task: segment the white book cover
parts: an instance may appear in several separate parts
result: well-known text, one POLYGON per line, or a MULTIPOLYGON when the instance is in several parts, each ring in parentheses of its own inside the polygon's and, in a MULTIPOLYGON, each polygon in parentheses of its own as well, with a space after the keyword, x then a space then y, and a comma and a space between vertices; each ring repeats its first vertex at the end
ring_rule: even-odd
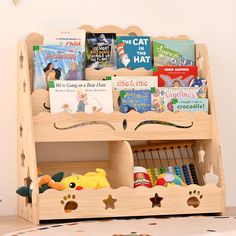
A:
POLYGON ((154 88, 158 87, 158 80, 157 76, 115 76, 111 77, 112 82, 112 86, 114 90, 119 90, 117 91, 124 90, 149 90, 153 87, 154 88))
POLYGON ((102 81, 98 80, 94 81, 56 81, 50 80, 49 85, 50 109, 51 113, 67 112, 71 113, 80 112, 92 113, 97 112, 111 113, 113 111, 112 84, 111 81, 102 81))
POLYGON ((85 47, 85 43, 86 31, 81 29, 46 29, 44 35, 44 45, 50 45, 69 46, 78 46, 85 47))

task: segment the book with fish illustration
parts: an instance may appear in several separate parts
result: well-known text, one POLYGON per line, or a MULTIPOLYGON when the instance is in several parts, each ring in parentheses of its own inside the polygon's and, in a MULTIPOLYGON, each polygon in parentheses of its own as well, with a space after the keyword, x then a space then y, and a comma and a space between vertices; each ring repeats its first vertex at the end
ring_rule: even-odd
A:
POLYGON ((154 40, 153 43, 154 66, 168 66, 172 65, 177 66, 194 66, 195 64, 195 48, 194 41, 192 40, 154 40))
POLYGON ((73 47, 67 46, 69 47, 50 45, 52 46, 34 46, 34 66, 35 70, 34 75, 34 89, 48 89, 48 81, 53 80, 82 80, 85 78, 84 71, 84 64, 85 60, 84 53, 84 48, 79 46, 73 47))
POLYGON ((79 112, 84 112, 88 113, 101 112, 108 113, 113 112, 112 91, 112 85, 111 81, 84 81, 86 80, 80 81, 55 81, 51 80, 49 83, 49 89, 50 107, 51 113, 66 112, 72 113, 79 112))
POLYGON ((130 110, 134 110, 141 113, 146 112, 151 110, 151 91, 149 90, 121 90, 120 93, 120 110, 122 113, 126 113, 130 111, 130 110))
POLYGON ((198 76, 198 71, 197 66, 154 66, 153 69, 153 75, 158 77, 158 87, 190 87, 192 80, 198 76))
POLYGON ((105 67, 111 67, 116 70, 116 59, 115 46, 116 34, 114 33, 87 33, 86 36, 86 67, 88 68, 101 69, 105 67))
POLYGON ((173 111, 173 107, 172 100, 175 99, 188 99, 205 98, 206 94, 202 95, 202 93, 201 88, 197 87, 160 87, 155 89, 151 95, 152 101, 152 110, 153 110, 160 113, 166 111, 173 111))
POLYGON ((120 36, 116 38, 117 59, 117 68, 125 68, 133 70, 134 69, 143 67, 147 70, 153 69, 152 68, 152 63, 151 50, 150 37, 148 36, 120 36))
POLYGON ((181 99, 172 99, 173 112, 184 111, 192 111, 190 112, 203 111, 208 112, 208 99, 206 98, 193 98, 195 99, 181 98, 183 99, 179 98, 181 99))

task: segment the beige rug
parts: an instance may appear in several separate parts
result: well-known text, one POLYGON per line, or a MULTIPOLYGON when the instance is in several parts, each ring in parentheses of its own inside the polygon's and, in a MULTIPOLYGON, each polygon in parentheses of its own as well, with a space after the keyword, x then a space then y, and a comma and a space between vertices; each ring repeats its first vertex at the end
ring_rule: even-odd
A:
POLYGON ((210 236, 216 236, 220 235, 225 236, 236 236, 236 217, 217 217, 193 216, 191 217, 181 217, 159 218, 130 219, 114 220, 85 221, 63 224, 56 224, 32 228, 16 232, 14 232, 4 235, 19 236, 17 235, 30 236, 48 235, 55 236, 67 235, 76 236, 186 236, 192 236, 190 235, 199 236, 203 235, 210 236))

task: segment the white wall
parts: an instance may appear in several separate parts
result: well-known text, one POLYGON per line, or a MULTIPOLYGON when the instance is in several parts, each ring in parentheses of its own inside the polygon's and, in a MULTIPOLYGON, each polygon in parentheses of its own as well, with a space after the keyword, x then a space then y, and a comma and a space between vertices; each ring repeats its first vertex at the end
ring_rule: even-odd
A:
POLYGON ((0 196, 3 200, 0 204, 0 215, 7 215, 16 214, 16 196, 15 192, 16 186, 16 120, 17 114, 16 110, 17 98, 16 87, 17 81, 16 48, 17 42, 21 40, 28 34, 32 32, 42 32, 45 27, 77 27, 83 24, 88 24, 98 27, 109 24, 113 24, 122 27, 126 27, 130 25, 137 25, 146 33, 156 36, 160 35, 173 36, 185 33, 197 42, 204 42, 208 48, 217 110, 221 144, 226 183, 226 202, 228 206, 236 206, 236 174, 234 170, 236 165, 236 157, 234 144, 236 131, 235 126, 236 111, 233 104, 236 99, 236 93, 233 85, 235 81, 236 55, 235 45, 236 27, 236 0, 170 0, 166 1, 154 0, 143 1, 133 0, 122 0, 118 1, 106 0, 101 1, 57 0, 19 0, 19 4, 15 7, 12 0, 0 0, 0 27, 1 31, 0 42, 0 65, 1 69, 0 84, 0 99, 1 103, 0 128, 0 196))

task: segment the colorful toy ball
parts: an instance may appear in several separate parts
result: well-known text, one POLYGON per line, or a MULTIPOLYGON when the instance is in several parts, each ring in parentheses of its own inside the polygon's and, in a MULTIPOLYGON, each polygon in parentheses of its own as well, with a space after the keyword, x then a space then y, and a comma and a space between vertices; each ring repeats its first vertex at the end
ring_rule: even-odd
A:
POLYGON ((171 172, 165 172, 167 173, 160 174, 157 179, 156 184, 157 185, 159 185, 167 187, 176 186, 176 185, 183 186, 187 186, 186 183, 184 183, 180 177, 171 172))

